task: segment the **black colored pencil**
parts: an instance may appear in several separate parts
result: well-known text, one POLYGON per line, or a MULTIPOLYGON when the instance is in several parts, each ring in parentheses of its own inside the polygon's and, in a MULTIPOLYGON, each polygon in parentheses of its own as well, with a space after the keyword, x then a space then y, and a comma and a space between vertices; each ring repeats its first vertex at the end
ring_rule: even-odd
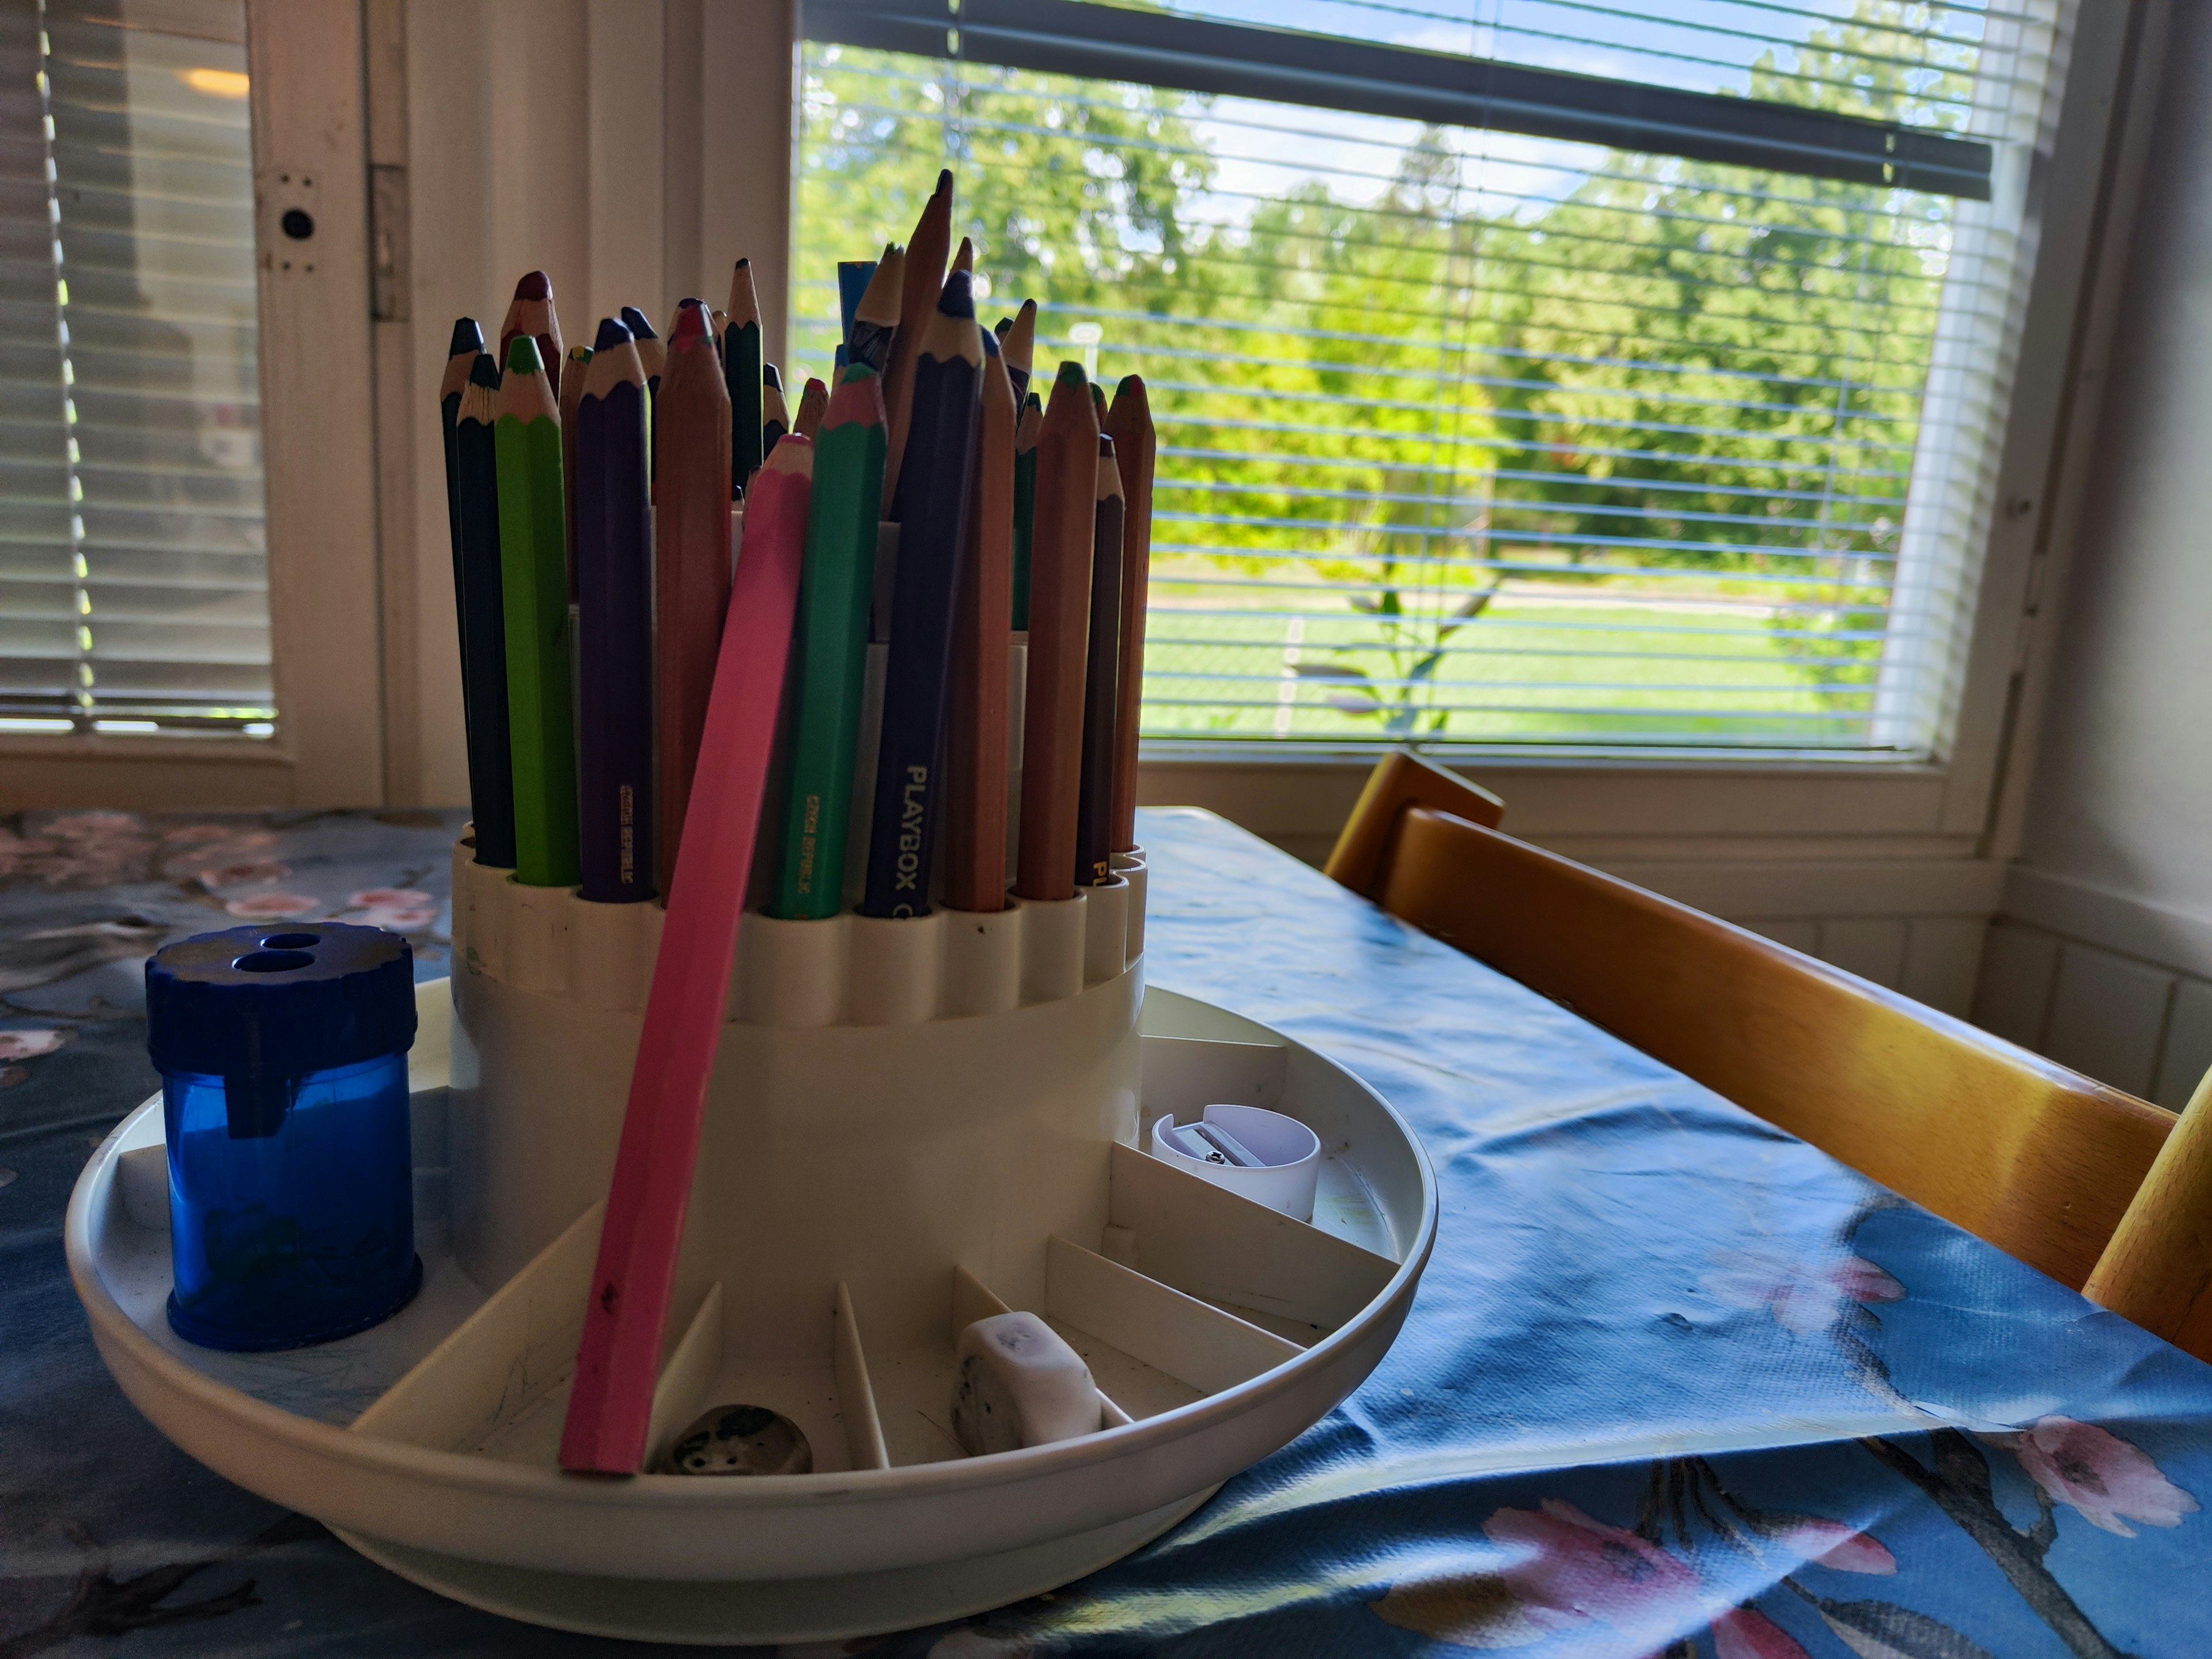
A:
POLYGON ((965 551, 977 428, 982 352, 968 272, 954 272, 945 283, 914 362, 908 466, 901 473, 901 528, 863 914, 882 917, 927 915, 933 842, 943 791, 940 763, 945 727, 956 605, 965 551))
POLYGON ((455 453, 460 547, 461 612, 467 635, 463 665, 470 683, 464 703, 477 862, 491 867, 514 869, 517 858, 505 640, 504 599, 494 428, 501 375, 496 362, 488 352, 475 357, 456 421, 455 453))
POLYGON ((653 895, 652 653, 652 551, 647 435, 647 389, 642 364, 624 325, 608 318, 601 321, 577 406, 576 458, 579 691, 579 846, 581 897, 599 902, 637 902, 653 895))
POLYGON ((449 520, 449 546, 453 564, 465 732, 469 685, 461 528, 456 443, 459 411, 476 356, 484 349, 484 339, 480 325, 472 318, 462 317, 453 325, 447 363, 441 379, 439 398, 449 520))
POLYGON ((1094 515, 1094 532, 1074 881, 1078 885, 1105 884, 1112 879, 1113 812, 1119 694, 1125 500, 1111 437, 1099 437, 1094 515))

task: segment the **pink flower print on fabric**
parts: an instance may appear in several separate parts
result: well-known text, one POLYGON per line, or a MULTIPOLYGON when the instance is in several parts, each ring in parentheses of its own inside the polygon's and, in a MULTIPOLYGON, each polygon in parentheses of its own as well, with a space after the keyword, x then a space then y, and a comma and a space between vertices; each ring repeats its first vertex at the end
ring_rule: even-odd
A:
POLYGON ((2099 1528, 2126 1537, 2137 1535, 2129 1521, 2165 1528, 2178 1527, 2183 1517, 2201 1507, 2190 1493, 2166 1480, 2151 1458, 2133 1444, 2094 1425, 2055 1415, 2044 1418, 2023 1432, 1984 1437, 2013 1450, 2026 1472, 2051 1502, 2071 1506, 2099 1528))
POLYGON ((1498 1572, 1530 1624, 1547 1631, 1572 1629, 1596 1620, 1654 1649, 1703 1623, 1698 1575, 1683 1562, 1638 1534, 1599 1522, 1564 1500, 1546 1498, 1539 1511, 1500 1508, 1483 1524, 1486 1535, 1514 1553, 1498 1572))
POLYGON ((289 919, 310 915, 320 909, 319 901, 307 896, 281 892, 257 894, 228 901, 224 907, 228 914, 246 920, 289 919))
POLYGON ((1894 1556, 1877 1539, 1844 1524, 1820 1516, 1783 1516, 1778 1536, 1782 1544, 1802 1559, 1838 1571, 1871 1575, 1893 1575, 1898 1569, 1894 1556))
POLYGON ((287 879, 291 873, 289 866, 276 860, 261 859, 240 861, 199 870, 196 875, 202 885, 210 890, 252 885, 271 884, 287 879))
POLYGON ((69 1041, 73 1033, 62 1030, 42 1029, 39 1030, 14 1030, 0 1031, 0 1060, 13 1060, 40 1057, 55 1052, 69 1041))
POLYGON ((1769 1252, 1731 1251, 1717 1256, 1717 1269, 1701 1277, 1703 1288, 1728 1305, 1751 1311, 1764 1307, 1786 1328, 1802 1336, 1831 1330, 1856 1304, 1893 1302, 1905 1296, 1904 1286, 1879 1266, 1852 1255, 1809 1261, 1769 1252))
POLYGON ((433 925, 438 910, 434 896, 416 889, 373 889, 354 893, 349 899, 349 905, 364 908, 365 913, 358 920, 361 925, 373 926, 399 933, 419 931, 433 925))
POLYGON ((1717 1659, 1811 1659, 1806 1650, 1785 1632, 1757 1610, 1743 1607, 1716 1616, 1711 1627, 1717 1659))

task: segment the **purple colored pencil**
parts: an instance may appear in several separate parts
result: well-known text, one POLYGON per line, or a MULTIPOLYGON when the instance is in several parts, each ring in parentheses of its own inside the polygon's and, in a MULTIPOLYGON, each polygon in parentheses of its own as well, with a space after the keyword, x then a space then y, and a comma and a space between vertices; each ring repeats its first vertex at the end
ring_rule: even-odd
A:
POLYGON ((579 590, 579 846, 582 898, 600 902, 635 902, 653 896, 652 561, 646 374, 632 335, 623 322, 602 319, 576 414, 576 560, 579 590))

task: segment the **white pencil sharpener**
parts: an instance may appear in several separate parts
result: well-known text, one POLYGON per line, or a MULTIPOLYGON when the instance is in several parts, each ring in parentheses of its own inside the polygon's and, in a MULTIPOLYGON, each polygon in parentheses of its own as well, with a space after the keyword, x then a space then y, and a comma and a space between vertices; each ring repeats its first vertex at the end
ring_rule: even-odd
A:
POLYGON ((1297 1119, 1257 1107, 1231 1104, 1208 1104, 1200 1121, 1179 1125, 1172 1114, 1164 1115, 1153 1124, 1152 1155, 1230 1191, 1303 1221, 1311 1221, 1321 1163, 1321 1142, 1313 1130, 1297 1119))

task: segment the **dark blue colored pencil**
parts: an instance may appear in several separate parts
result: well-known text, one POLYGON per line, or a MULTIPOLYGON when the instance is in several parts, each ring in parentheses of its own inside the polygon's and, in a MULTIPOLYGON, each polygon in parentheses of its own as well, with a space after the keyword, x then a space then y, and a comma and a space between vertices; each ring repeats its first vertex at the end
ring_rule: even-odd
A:
POLYGON ((449 520, 449 545, 453 565, 465 732, 469 683, 467 667, 468 641, 465 617, 465 590, 456 442, 459 407, 476 356, 485 349, 482 326, 473 318, 463 317, 456 320, 452 335, 447 364, 441 379, 439 398, 449 520))
POLYGON ((944 285, 937 307, 927 322, 915 364, 907 460, 900 477, 900 532, 863 915, 888 917, 927 915, 933 842, 943 790, 940 761, 945 729, 956 605, 964 555, 977 430, 982 351, 968 272, 956 270, 944 285))
POLYGON ((466 638, 462 663, 468 683, 465 714, 477 863, 511 870, 517 861, 504 616, 505 612, 494 429, 501 374, 493 356, 480 352, 474 360, 456 416, 455 446, 461 618, 466 638))
POLYGON ((1105 884, 1112 879, 1114 788, 1118 720, 1125 501, 1112 439, 1101 434, 1095 497, 1093 550, 1074 879, 1078 886, 1105 884))
POLYGON ((850 362, 848 343, 851 338, 857 307, 875 271, 878 262, 873 260, 841 261, 837 266, 840 304, 840 339, 835 355, 836 367, 842 370, 850 362))
POLYGON ((581 897, 600 902, 636 902, 654 894, 652 822, 652 557, 645 373, 629 331, 619 320, 601 320, 576 414, 576 550, 579 592, 579 847, 581 897))

